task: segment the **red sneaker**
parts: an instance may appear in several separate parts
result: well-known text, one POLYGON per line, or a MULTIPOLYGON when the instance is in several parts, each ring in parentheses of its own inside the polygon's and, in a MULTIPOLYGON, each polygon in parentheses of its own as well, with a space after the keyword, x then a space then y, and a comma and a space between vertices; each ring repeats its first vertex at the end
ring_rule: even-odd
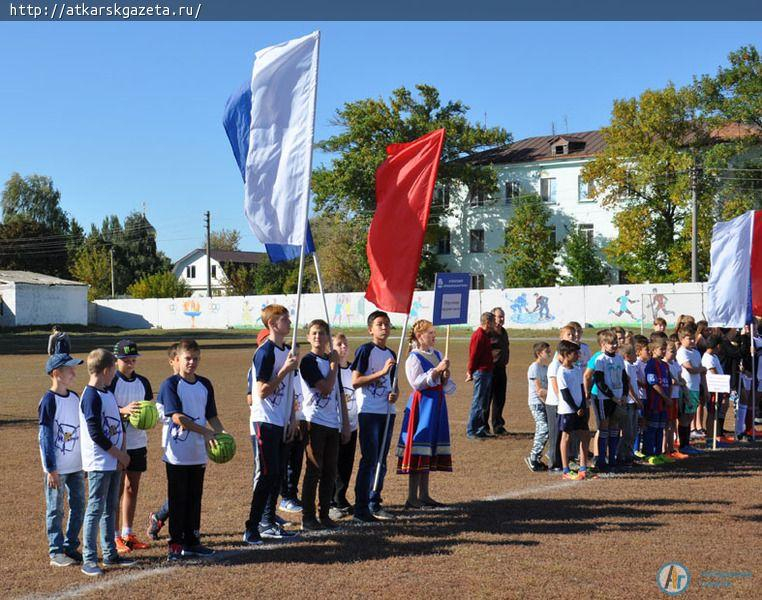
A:
POLYGON ((150 548, 150 544, 144 543, 139 540, 134 533, 131 533, 126 538, 122 538, 128 547, 132 550, 142 550, 150 548))
POLYGON ((120 536, 115 537, 116 548, 119 555, 127 554, 131 552, 132 550, 127 544, 125 539, 120 536))

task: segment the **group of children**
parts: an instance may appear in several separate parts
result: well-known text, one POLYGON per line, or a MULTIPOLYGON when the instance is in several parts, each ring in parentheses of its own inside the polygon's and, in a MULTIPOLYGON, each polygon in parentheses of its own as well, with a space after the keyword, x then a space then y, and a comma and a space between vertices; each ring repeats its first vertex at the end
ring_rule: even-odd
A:
MULTIPOLYGON (((593 354, 585 343, 581 342, 582 326, 574 321, 560 329, 560 341, 552 359, 550 345, 543 341, 533 345, 534 359, 527 372, 529 407, 536 424, 533 446, 525 461, 530 470, 560 473, 564 479, 583 479, 591 477, 591 472, 633 468, 633 464, 658 465, 685 459, 700 452, 691 442, 704 439, 707 444, 746 441, 751 437, 752 367, 751 340, 748 331, 709 329, 705 322, 696 323, 692 317, 683 314, 671 336, 666 333, 666 320, 658 318, 649 337, 631 334, 619 326, 597 332, 598 351, 593 354), (706 380, 706 373, 730 375, 731 394, 709 395, 706 380), (730 400, 734 402, 736 419, 735 436, 725 436, 724 419, 730 400), (592 457, 590 452, 590 406, 593 410, 595 429, 592 457), (547 444, 547 462, 540 460, 547 444), (576 461, 579 470, 571 469, 576 461)), ((758 376, 757 390, 762 390, 762 377, 758 376)))
MULTIPOLYGON (((284 539, 295 535, 276 514, 276 509, 302 513, 301 526, 304 531, 335 528, 335 520, 350 514, 361 523, 395 518, 384 509, 382 497, 387 455, 391 443, 398 395, 396 354, 385 345, 392 328, 387 313, 375 311, 367 319, 371 341, 359 346, 350 365, 347 337, 340 333, 331 337, 328 324, 317 318, 306 328, 310 351, 300 358, 285 342, 292 328, 288 309, 280 305, 269 305, 262 310, 263 330, 248 373, 247 402, 250 407, 249 425, 254 461, 253 492, 242 541, 248 545, 262 544, 263 538, 284 539), (361 460, 355 478, 355 503, 353 508, 346 497, 359 440, 361 460), (298 486, 305 455, 306 467, 299 501, 298 486)), ((80 564, 85 575, 102 575, 97 548, 99 530, 103 565, 113 567, 133 566, 132 553, 150 546, 136 538, 133 527, 141 475, 147 468, 147 433, 130 425, 129 417, 141 410, 141 402, 154 399, 150 382, 135 370, 139 355, 136 343, 122 339, 111 352, 97 348, 86 358, 89 380, 81 397, 71 390, 80 361, 63 352, 51 355, 45 367, 53 385, 39 403, 39 441, 45 480, 50 565, 57 566, 80 564), (71 507, 65 531, 63 525, 65 494, 71 507), (84 522, 83 549, 79 552, 79 536, 84 522)), ((208 448, 216 446, 215 435, 225 431, 217 413, 213 384, 197 373, 201 352, 196 341, 184 339, 168 349, 172 374, 161 384, 156 403, 162 428, 161 441, 169 494, 162 508, 150 513, 148 535, 154 540, 169 521, 168 561, 215 554, 200 542, 201 503, 208 448)), ((448 359, 435 350, 436 332, 430 321, 420 320, 413 324, 405 371, 413 391, 407 403, 397 446, 398 473, 411 475, 406 509, 442 506, 429 495, 429 472, 452 469, 446 395, 454 392, 448 359)))

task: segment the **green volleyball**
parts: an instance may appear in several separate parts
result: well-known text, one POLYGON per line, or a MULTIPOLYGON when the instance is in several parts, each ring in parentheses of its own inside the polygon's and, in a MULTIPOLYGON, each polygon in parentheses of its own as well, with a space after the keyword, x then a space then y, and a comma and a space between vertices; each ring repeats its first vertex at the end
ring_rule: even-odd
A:
POLYGON ((215 437, 217 444, 215 448, 211 448, 207 445, 207 456, 214 462, 220 464, 228 462, 234 457, 236 450, 236 444, 234 439, 229 433, 217 433, 215 437))
POLYGON ((159 419, 158 411, 154 402, 145 400, 139 402, 140 408, 139 412, 134 412, 130 415, 129 420, 130 424, 137 429, 146 430, 153 428, 157 423, 159 419))

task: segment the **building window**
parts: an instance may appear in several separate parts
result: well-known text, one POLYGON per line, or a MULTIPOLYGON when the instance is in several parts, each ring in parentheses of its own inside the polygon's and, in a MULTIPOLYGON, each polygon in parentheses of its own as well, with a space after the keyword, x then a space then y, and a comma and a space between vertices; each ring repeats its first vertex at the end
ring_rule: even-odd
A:
POLYGON ((434 204, 443 208, 448 208, 450 203, 450 189, 448 184, 443 186, 437 186, 435 190, 434 199, 434 204))
POLYGON ((215 265, 211 265, 211 274, 212 278, 217 278, 217 266, 215 265))
POLYGON ((470 231, 470 253, 484 253, 484 229, 474 229, 470 231))
POLYGON ((582 176, 578 176, 578 202, 588 202, 593 201, 592 195, 592 186, 583 180, 582 176))
POLYGON ((471 192, 469 198, 469 205, 473 207, 480 207, 485 204, 486 194, 481 190, 476 190, 471 192))
POLYGON ((484 274, 471 274, 471 290, 484 290, 484 274))
POLYGON ((556 203, 557 199, 557 191, 556 178, 544 177, 540 179, 540 194, 543 200, 544 201, 550 203, 556 203))
POLYGON ((451 232, 447 231, 438 239, 437 246, 437 254, 442 255, 447 255, 451 254, 451 232))
POLYGON ((564 145, 556 145, 554 149, 554 154, 558 155, 562 155, 566 153, 565 150, 566 146, 564 145))
POLYGON ((195 279, 196 275, 196 269, 195 265, 190 265, 186 267, 186 278, 189 279, 195 279))
POLYGON ((510 204, 514 199, 519 197, 520 193, 520 183, 517 181, 505 181, 505 200, 506 204, 510 204))
POLYGON ((594 243, 594 224, 580 224, 578 227, 578 232, 585 236, 589 243, 592 244, 594 243))

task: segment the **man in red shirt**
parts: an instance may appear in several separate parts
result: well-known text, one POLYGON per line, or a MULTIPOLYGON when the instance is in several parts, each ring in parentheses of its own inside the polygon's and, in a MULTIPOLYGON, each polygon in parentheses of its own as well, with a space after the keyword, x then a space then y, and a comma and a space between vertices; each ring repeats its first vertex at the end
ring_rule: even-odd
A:
POLYGON ((466 374, 466 381, 474 381, 473 398, 467 428, 467 438, 472 439, 483 439, 494 436, 488 432, 484 416, 484 411, 490 400, 493 363, 490 334, 494 328, 495 318, 491 312, 486 312, 481 315, 481 326, 474 331, 470 340, 469 357, 466 374))

